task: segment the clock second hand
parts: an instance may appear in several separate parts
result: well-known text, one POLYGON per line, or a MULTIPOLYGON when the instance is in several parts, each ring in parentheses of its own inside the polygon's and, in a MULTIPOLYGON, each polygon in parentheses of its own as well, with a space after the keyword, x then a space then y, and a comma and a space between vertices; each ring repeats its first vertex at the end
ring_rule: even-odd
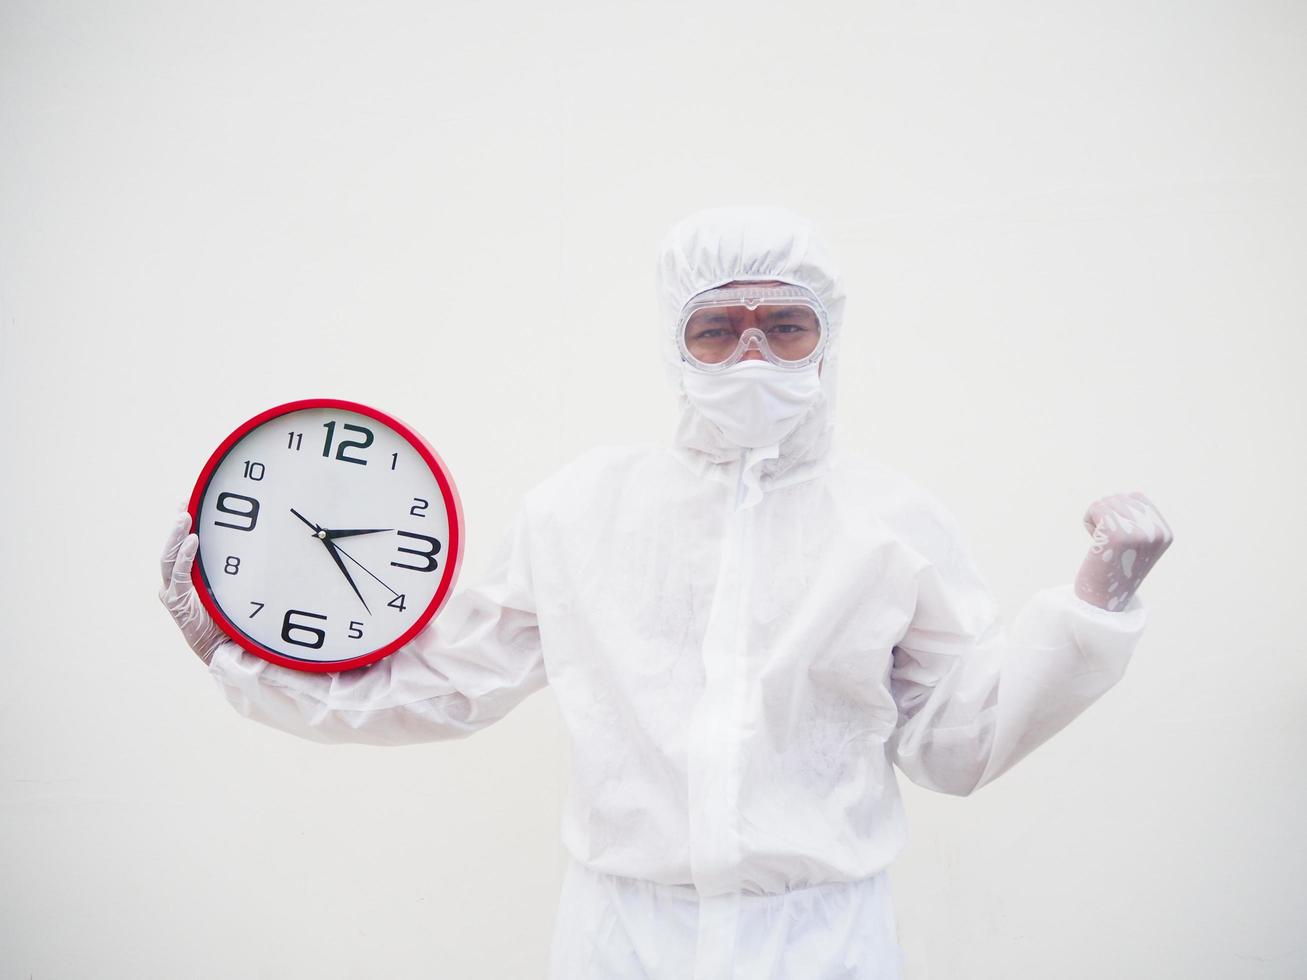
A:
POLYGON ((397 597, 401 595, 367 568, 360 562, 338 545, 333 542, 334 548, 357 565, 389 591, 392 595, 397 597))

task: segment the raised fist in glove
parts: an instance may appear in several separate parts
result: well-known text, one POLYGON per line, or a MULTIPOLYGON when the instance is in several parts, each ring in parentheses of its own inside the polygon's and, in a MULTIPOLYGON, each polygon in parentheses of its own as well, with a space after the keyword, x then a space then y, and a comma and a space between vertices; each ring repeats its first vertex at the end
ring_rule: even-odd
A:
POLYGON ((1122 610, 1153 566, 1173 541, 1173 535, 1169 526, 1149 499, 1140 492, 1105 496, 1091 504, 1084 516, 1084 523, 1094 540, 1075 580, 1075 593, 1083 600, 1110 611, 1122 610))
POLYGON ((183 509, 176 519, 165 545, 161 560, 162 586, 158 596, 181 630, 189 646, 206 665, 210 662, 215 648, 229 638, 215 624, 192 586, 191 568, 199 543, 197 535, 189 533, 191 521, 188 513, 183 509))

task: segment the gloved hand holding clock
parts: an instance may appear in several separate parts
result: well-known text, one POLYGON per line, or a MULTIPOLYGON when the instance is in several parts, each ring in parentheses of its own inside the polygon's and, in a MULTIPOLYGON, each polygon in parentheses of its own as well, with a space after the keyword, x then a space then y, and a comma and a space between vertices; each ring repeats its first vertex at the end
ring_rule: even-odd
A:
POLYGON ((188 645, 205 664, 209 664, 217 646, 228 639, 205 609, 192 585, 191 570, 199 542, 198 536, 190 533, 191 519, 183 504, 165 543, 161 560, 162 584, 159 597, 182 632, 188 645))

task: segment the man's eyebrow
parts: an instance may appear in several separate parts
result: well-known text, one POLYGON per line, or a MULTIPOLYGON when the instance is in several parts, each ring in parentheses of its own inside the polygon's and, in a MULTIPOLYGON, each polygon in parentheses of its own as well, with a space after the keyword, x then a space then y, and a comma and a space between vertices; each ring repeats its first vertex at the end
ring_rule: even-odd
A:
POLYGON ((808 314, 812 315, 812 310, 805 306, 791 306, 777 309, 769 309, 766 314, 771 317, 790 316, 808 314))

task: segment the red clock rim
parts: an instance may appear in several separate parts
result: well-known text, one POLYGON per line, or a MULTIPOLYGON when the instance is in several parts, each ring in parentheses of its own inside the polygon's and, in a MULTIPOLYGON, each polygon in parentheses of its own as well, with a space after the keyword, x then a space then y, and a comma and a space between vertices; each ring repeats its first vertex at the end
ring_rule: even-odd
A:
POLYGON ((202 567, 198 550, 194 560, 192 580, 202 604, 227 636, 251 653, 273 664, 301 671, 322 673, 343 671, 367 666, 383 659, 414 638, 441 610, 452 593, 462 562, 463 516, 460 497, 448 469, 437 452, 415 429, 395 416, 361 403, 342 399, 310 398, 293 401, 267 409, 238 426, 210 456, 194 486, 188 505, 193 532, 197 526, 199 504, 215 470, 236 443, 256 428, 280 416, 297 411, 320 408, 344 410, 367 416, 392 428, 406 439, 428 464, 440 488, 449 520, 449 539, 443 577, 428 607, 404 634, 380 648, 344 661, 314 662, 286 657, 262 646, 245 635, 226 615, 213 597, 202 567))

